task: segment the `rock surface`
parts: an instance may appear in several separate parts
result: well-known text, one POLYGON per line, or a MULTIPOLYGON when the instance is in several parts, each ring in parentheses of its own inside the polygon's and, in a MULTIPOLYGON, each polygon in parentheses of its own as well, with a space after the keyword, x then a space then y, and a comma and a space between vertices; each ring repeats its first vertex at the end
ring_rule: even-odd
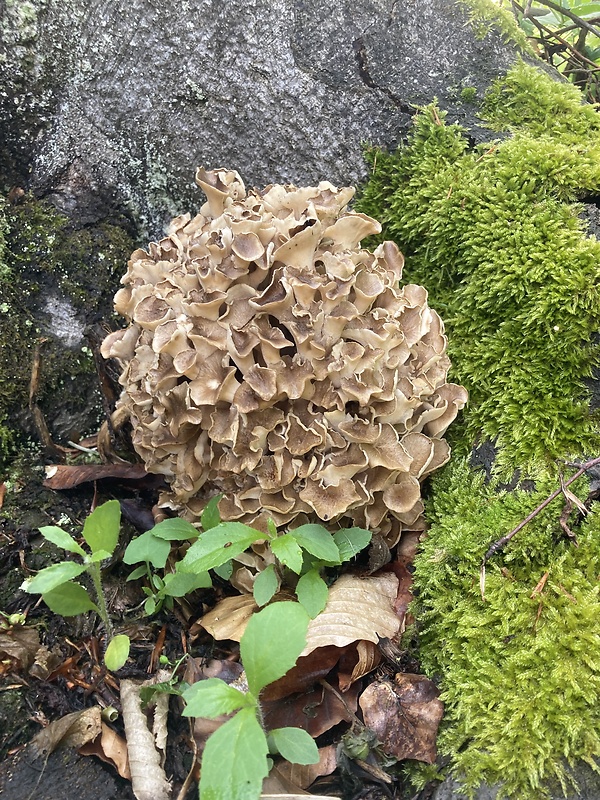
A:
POLYGON ((394 147, 407 132, 414 107, 438 97, 442 106, 478 133, 473 105, 460 100, 463 88, 476 89, 480 98, 487 85, 513 62, 519 49, 493 29, 483 37, 469 26, 466 6, 445 0, 365 0, 325 3, 319 0, 189 0, 174 4, 130 0, 125 14, 120 0, 86 3, 76 0, 7 0, 2 4, 0 64, 0 123, 8 133, 1 159, 9 182, 27 181, 37 194, 49 195, 57 206, 87 223, 106 215, 114 205, 126 204, 149 234, 158 235, 167 217, 199 205, 192 181, 195 166, 235 168, 254 186, 283 181, 309 185, 325 178, 338 185, 356 184, 367 176, 361 149, 367 143, 394 147))

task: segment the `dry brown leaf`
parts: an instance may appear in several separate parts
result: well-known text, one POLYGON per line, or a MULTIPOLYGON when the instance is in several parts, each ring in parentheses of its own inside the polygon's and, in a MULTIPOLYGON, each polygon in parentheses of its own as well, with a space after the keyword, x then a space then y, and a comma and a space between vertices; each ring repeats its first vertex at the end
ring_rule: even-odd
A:
POLYGON ((266 729, 273 729, 283 727, 299 727, 304 729, 314 738, 329 730, 336 725, 343 721, 352 722, 357 708, 358 685, 354 685, 341 699, 323 686, 317 686, 313 691, 295 695, 274 701, 266 701, 261 704, 264 715, 266 729))
POLYGON ((101 731, 101 708, 96 706, 69 714, 53 722, 37 734, 32 741, 32 744, 39 754, 46 756, 50 754, 59 746, 78 748, 98 737, 101 731))
POLYGON ((59 490, 70 489, 83 483, 108 478, 138 480, 145 478, 148 474, 142 464, 136 464, 122 463, 120 464, 70 466, 66 465, 53 465, 46 467, 46 479, 43 483, 43 487, 59 490))
POLYGON ((40 646, 39 636, 37 632, 34 628, 16 625, 5 631, 0 631, 0 661, 7 659, 14 663, 10 665, 12 669, 22 669, 27 670, 33 663, 40 646))
POLYGON ((343 651, 336 647, 331 646, 317 649, 310 654, 299 658, 295 666, 290 670, 282 678, 266 687, 261 695, 264 700, 276 700, 294 693, 306 691, 312 687, 317 681, 326 676, 337 663, 343 651))
POLYGON ((190 685, 198 681, 209 678, 219 678, 228 684, 238 680, 244 668, 238 662, 225 660, 212 659, 207 662, 205 658, 188 658, 182 681, 190 685))
POLYGON ((0 482, 0 508, 3 508, 2 507, 6 492, 6 485, 3 481, 1 484, 0 482))
POLYGON ((443 714, 443 704, 438 698, 438 691, 433 682, 421 675, 398 673, 393 682, 387 680, 377 681, 369 685, 362 694, 359 701, 363 714, 365 725, 375 733, 384 751, 398 759, 413 759, 432 764, 436 758, 436 739, 438 726, 443 714))
POLYGON ((238 596, 228 597, 219 602, 213 609, 202 617, 200 624, 217 640, 227 640, 240 641, 248 621, 258 607, 252 595, 240 595, 238 596))
POLYGON ((382 659, 379 651, 377 645, 370 641, 360 640, 354 647, 348 648, 340 660, 340 664, 338 676, 340 691, 346 692, 353 683, 376 668, 382 659))
POLYGON ((388 572, 379 575, 362 578, 352 575, 343 575, 329 588, 329 598, 324 611, 309 623, 307 644, 301 655, 307 655, 318 648, 330 645, 342 647, 359 640, 367 640, 376 644, 379 638, 393 638, 400 628, 400 622, 394 610, 398 587, 398 579, 393 573, 388 572))
POLYGON ((79 748, 78 752, 82 755, 86 756, 93 755, 114 766, 120 776, 127 780, 131 779, 126 741, 121 737, 111 728, 106 723, 102 722, 101 727, 101 734, 93 741, 88 742, 79 748))
POLYGON ((337 766, 337 748, 334 744, 319 749, 319 763, 308 765, 293 764, 285 760, 279 761, 274 768, 279 774, 296 785, 303 789, 308 788, 319 777, 329 775, 333 773, 337 766))

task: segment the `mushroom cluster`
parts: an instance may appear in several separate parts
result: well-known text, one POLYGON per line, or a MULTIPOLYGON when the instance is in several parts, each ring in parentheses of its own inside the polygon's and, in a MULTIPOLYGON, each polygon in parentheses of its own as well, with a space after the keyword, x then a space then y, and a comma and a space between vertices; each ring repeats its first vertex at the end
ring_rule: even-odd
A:
POLYGON ((265 531, 268 518, 280 526, 316 520, 366 527, 383 535, 391 546, 403 530, 422 527, 421 480, 448 460, 450 450, 442 435, 466 401, 465 389, 445 381, 449 366, 442 320, 427 304, 427 290, 417 285, 400 285, 404 258, 393 242, 385 242, 372 253, 359 247, 361 239, 382 230, 377 222, 366 215, 345 210, 355 191, 322 182, 316 188, 275 185, 248 191, 235 171, 198 169, 196 180, 208 198, 197 216, 183 215, 172 221, 167 238, 133 254, 115 301, 116 310, 127 318, 130 326, 106 337, 102 353, 123 363, 121 405, 130 414, 134 447, 150 472, 163 474, 170 487, 160 501, 194 523, 211 497, 222 493, 219 508, 223 520, 238 520, 265 531))

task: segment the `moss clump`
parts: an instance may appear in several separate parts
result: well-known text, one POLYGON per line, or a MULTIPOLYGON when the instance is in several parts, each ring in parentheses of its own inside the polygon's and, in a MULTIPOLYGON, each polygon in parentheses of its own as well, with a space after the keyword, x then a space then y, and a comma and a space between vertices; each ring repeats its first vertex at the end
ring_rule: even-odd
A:
POLYGON ((575 200, 600 192, 600 119, 590 107, 582 106, 579 90, 554 82, 537 69, 518 62, 505 79, 493 87, 484 103, 484 112, 497 129, 518 131, 508 138, 471 149, 461 127, 447 124, 435 105, 427 107, 417 116, 411 141, 394 154, 370 151, 373 174, 359 201, 358 208, 382 221, 385 237, 394 239, 407 256, 406 279, 428 286, 433 306, 442 313, 449 333, 454 380, 468 387, 471 405, 465 415, 465 442, 471 442, 480 433, 496 439, 500 447, 499 468, 527 467, 568 454, 598 449, 597 421, 589 414, 587 394, 582 379, 591 375, 599 359, 598 347, 590 343, 600 324, 600 243, 586 236, 575 200))
POLYGON ((496 28, 504 38, 517 44, 523 52, 534 53, 523 30, 518 25, 513 14, 507 9, 501 7, 493 0, 457 0, 457 4, 465 6, 469 13, 469 20, 477 37, 483 39, 492 28, 496 28))
MULTIPOLYGON (((481 559, 491 542, 507 533, 556 487, 553 482, 540 480, 535 492, 499 492, 496 486, 484 484, 483 475, 471 472, 464 460, 458 459, 434 480, 434 497, 428 510, 433 524, 415 563, 422 664, 428 674, 443 673, 442 696, 447 708, 439 743, 440 753, 452 756, 453 770, 471 791, 484 781, 490 784, 502 783, 506 797, 530 800, 545 796, 541 782, 555 779, 565 788, 569 779, 566 767, 581 758, 591 764, 600 754, 600 516, 594 513, 577 530, 578 548, 563 539, 559 522, 562 500, 555 501, 516 536, 504 552, 488 562, 484 603, 478 581, 481 559), (548 577, 542 592, 534 592, 537 582, 548 571, 548 577)), ((580 482, 579 495, 585 496, 585 481, 580 482)))

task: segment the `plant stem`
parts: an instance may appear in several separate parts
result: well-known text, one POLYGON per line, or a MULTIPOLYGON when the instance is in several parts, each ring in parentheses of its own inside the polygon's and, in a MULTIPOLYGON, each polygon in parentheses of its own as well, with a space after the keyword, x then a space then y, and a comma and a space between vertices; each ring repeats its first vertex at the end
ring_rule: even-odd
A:
POLYGON ((111 621, 108 612, 104 592, 102 587, 100 566, 98 562, 90 564, 89 571, 92 577, 98 606, 101 618, 104 624, 108 640, 112 639, 113 635, 113 630, 111 621))

